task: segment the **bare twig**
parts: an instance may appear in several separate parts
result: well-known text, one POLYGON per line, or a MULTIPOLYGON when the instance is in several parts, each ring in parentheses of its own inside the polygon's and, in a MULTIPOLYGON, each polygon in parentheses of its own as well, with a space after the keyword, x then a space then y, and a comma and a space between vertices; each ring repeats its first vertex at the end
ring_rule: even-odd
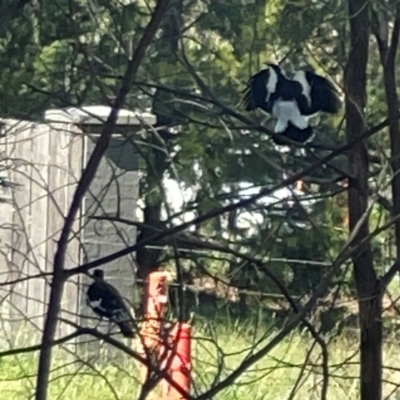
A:
POLYGON ((65 275, 72 276, 78 273, 84 273, 89 270, 110 262, 133 252, 140 248, 149 244, 160 240, 171 235, 181 232, 194 225, 199 225, 210 219, 239 208, 245 208, 257 202, 255 201, 270 195, 280 189, 293 184, 307 175, 315 169, 351 148, 355 144, 373 135, 388 125, 388 120, 386 120, 372 128, 367 130, 355 138, 345 145, 332 152, 325 157, 318 160, 310 166, 271 187, 261 189, 259 193, 241 201, 235 202, 223 207, 218 207, 203 215, 174 227, 167 229, 160 233, 156 234, 141 242, 131 246, 92 262, 64 271, 65 275))
POLYGON ((285 327, 266 345, 256 353, 246 358, 236 369, 217 385, 198 397, 197 400, 205 400, 211 398, 225 388, 229 386, 251 366, 261 359, 267 354, 287 336, 291 331, 297 327, 299 323, 303 320, 305 316, 315 305, 318 299, 323 295, 332 279, 338 271, 343 263, 344 260, 348 258, 348 251, 352 252, 351 246, 369 215, 370 210, 367 210, 363 215, 359 222, 354 228, 349 237, 347 242, 330 269, 326 274, 305 306, 294 316, 289 321, 285 327))
POLYGON ((68 243, 68 239, 77 213, 80 207, 82 199, 94 177, 103 155, 107 149, 112 134, 115 126, 119 111, 123 105, 126 97, 130 90, 134 79, 147 49, 151 43, 156 33, 158 27, 166 10, 169 0, 159 0, 156 6, 152 16, 138 45, 133 56, 128 65, 118 94, 112 106, 112 110, 104 126, 100 137, 84 171, 76 189, 69 211, 65 219, 65 223, 59 239, 58 246, 54 259, 54 271, 48 309, 44 327, 39 363, 37 383, 36 400, 46 400, 47 396, 50 366, 51 365, 52 343, 54 337, 61 300, 65 281, 68 276, 64 271, 65 255, 68 243))

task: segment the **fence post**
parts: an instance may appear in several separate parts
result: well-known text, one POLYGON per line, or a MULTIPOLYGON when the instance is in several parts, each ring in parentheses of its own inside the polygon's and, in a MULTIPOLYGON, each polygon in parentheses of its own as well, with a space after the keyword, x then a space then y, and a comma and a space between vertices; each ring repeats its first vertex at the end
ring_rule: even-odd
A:
MULTIPOLYGON (((149 274, 146 280, 145 291, 145 306, 144 321, 141 328, 140 337, 143 348, 143 357, 148 360, 149 366, 153 363, 158 361, 160 352, 162 345, 162 340, 161 336, 163 331, 165 308, 168 299, 167 290, 167 280, 168 274, 163 271, 157 271, 149 274), (151 359, 147 359, 149 355, 151 359)), ((143 384, 145 382, 150 372, 148 366, 144 365, 142 367, 141 380, 143 384)))
MULTIPOLYGON (((177 323, 172 330, 170 335, 172 344, 171 345, 172 350, 168 357, 168 358, 173 357, 169 367, 168 372, 170 378, 189 394, 191 383, 191 375, 192 365, 191 352, 192 328, 190 324, 186 323, 177 323)), ((168 382, 164 381, 163 400, 183 400, 186 398, 171 385, 168 382)))

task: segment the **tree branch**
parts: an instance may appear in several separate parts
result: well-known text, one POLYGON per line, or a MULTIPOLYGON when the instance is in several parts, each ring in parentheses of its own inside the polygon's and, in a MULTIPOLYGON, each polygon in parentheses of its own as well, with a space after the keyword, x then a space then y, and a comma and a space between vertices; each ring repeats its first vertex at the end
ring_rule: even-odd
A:
POLYGON ((397 1, 396 8, 396 15, 392 33, 392 35, 387 56, 386 63, 387 67, 391 69, 395 69, 395 63, 398 50, 400 34, 400 3, 398 2, 397 1))
POLYGON ((54 271, 47 314, 44 327, 39 362, 37 384, 35 400, 46 400, 47 396, 53 341, 57 323, 57 318, 60 308, 65 279, 69 276, 64 270, 65 256, 68 244, 68 239, 75 219, 85 193, 88 189, 95 175, 103 155, 108 148, 109 142, 115 127, 119 111, 123 105, 131 87, 143 58, 156 33, 158 27, 167 8, 169 0, 159 0, 155 8, 151 18, 128 65, 118 94, 112 106, 112 110, 104 126, 100 137, 78 184, 60 236, 56 253, 54 257, 54 271))
MULTIPOLYGON (((387 106, 388 119, 391 120, 389 126, 391 162, 392 171, 393 175, 392 180, 392 195, 393 203, 392 207, 394 216, 400 215, 400 161, 399 157, 400 151, 400 130, 399 121, 392 117, 398 112, 399 106, 396 77, 396 58, 399 44, 400 30, 400 3, 398 2, 396 8, 396 16, 389 48, 385 53, 380 47, 380 57, 383 70, 385 91, 387 106)), ((395 225, 396 261, 383 277, 381 280, 381 290, 385 289, 395 275, 400 269, 400 219, 395 225)), ((378 37, 376 37, 379 46, 378 37)))
POLYGON ((287 323, 286 327, 277 334, 269 343, 256 353, 246 358, 234 371, 218 384, 197 398, 197 400, 206 400, 213 397, 222 390, 229 386, 249 368, 271 351, 277 345, 304 319, 306 314, 314 307, 319 298, 323 296, 331 280, 339 270, 345 259, 354 251, 351 247, 358 235, 364 223, 368 219, 370 208, 361 216, 359 221, 354 227, 346 243, 330 269, 325 275, 309 300, 301 310, 287 323))
MULTIPOLYGON (((382 309, 382 295, 379 285, 379 281, 375 268, 371 244, 370 235, 368 219, 363 222, 355 241, 358 251, 352 256, 353 264, 354 278, 357 291, 359 310, 360 336, 360 399, 381 400, 382 384, 382 323, 381 319, 382 309)), ((365 126, 364 112, 366 104, 367 68, 369 52, 370 32, 371 23, 370 16, 370 2, 366 0, 348 0, 348 6, 350 17, 350 51, 345 74, 346 92, 346 133, 349 141, 353 140, 365 126)), ((359 224, 362 216, 369 207, 369 170, 368 149, 366 143, 360 142, 349 151, 348 156, 352 174, 356 177, 357 185, 349 185, 348 204, 350 229, 359 224)))
MULTIPOLYGON (((181 232, 194 225, 198 225, 210 219, 239 208, 247 207, 253 204, 258 200, 262 198, 270 195, 275 191, 293 184, 298 180, 302 179, 309 174, 315 169, 326 163, 351 148, 357 143, 370 137, 388 125, 388 119, 370 129, 366 130, 363 133, 351 140, 345 145, 332 152, 325 157, 320 159, 310 166, 271 187, 261 189, 259 193, 248 198, 228 205, 224 207, 219 207, 201 216, 153 235, 147 239, 114 253, 89 263, 84 264, 74 268, 64 271, 65 275, 69 277, 79 273, 85 273, 89 270, 110 262, 136 251, 140 248, 149 244, 163 239, 168 236, 181 232)), ((395 117, 398 119, 399 115, 395 117)))

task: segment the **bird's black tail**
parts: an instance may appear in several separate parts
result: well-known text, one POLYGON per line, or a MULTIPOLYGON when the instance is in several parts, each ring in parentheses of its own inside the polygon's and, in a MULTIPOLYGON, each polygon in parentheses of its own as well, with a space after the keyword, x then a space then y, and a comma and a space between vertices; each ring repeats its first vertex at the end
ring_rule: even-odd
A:
POLYGON ((134 338, 135 336, 135 334, 133 324, 131 321, 122 321, 124 322, 119 322, 118 325, 123 336, 127 338, 134 338))
POLYGON ((313 133, 313 129, 312 126, 309 126, 304 129, 299 128, 294 125, 289 121, 288 126, 285 131, 281 133, 273 138, 274 142, 278 145, 288 145, 288 143, 278 137, 280 136, 285 137, 297 142, 301 143, 305 143, 308 139, 309 140, 313 133))
POLYGON ((258 73, 252 76, 249 81, 246 87, 243 91, 243 95, 241 101, 246 111, 250 111, 254 110, 258 107, 265 109, 266 105, 267 89, 266 89, 268 74, 267 70, 263 70, 258 73))

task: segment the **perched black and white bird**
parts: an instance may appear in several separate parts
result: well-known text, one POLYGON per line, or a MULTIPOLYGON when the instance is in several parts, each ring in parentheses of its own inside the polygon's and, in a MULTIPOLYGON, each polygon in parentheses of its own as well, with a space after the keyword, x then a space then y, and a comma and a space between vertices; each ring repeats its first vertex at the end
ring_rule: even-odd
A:
MULTIPOLYGON (((331 113, 335 113, 340 110, 341 104, 338 93, 332 83, 325 78, 310 71, 297 71, 292 80, 287 77, 278 65, 269 64, 267 68, 252 76, 244 94, 243 99, 246 111, 250 111, 259 108, 272 115, 277 119, 274 132, 298 142, 305 143, 311 136, 314 130, 308 121, 312 116, 321 111, 331 113)), ((284 141, 274 138, 276 144, 284 144, 284 141)))
POLYGON ((117 289, 104 280, 104 271, 101 269, 95 269, 93 274, 94 282, 89 287, 86 294, 87 305, 97 314, 102 318, 106 318, 117 325, 124 337, 132 338, 135 336, 134 331, 134 321, 132 316, 117 289))

